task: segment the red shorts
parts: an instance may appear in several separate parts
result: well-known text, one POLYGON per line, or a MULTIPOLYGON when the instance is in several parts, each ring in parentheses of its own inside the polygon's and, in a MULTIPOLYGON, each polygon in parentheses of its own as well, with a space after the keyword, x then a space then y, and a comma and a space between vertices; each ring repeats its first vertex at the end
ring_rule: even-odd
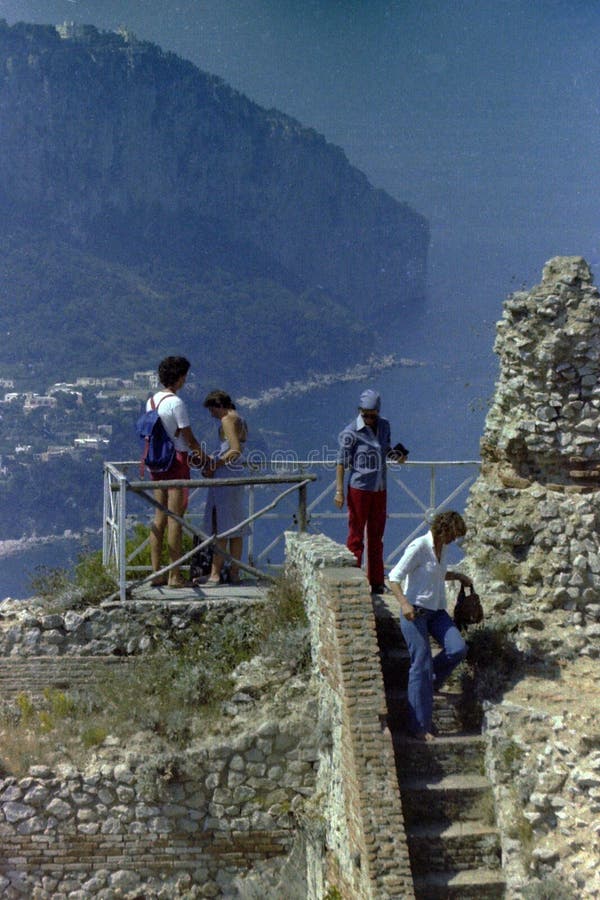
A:
POLYGON ((176 451, 175 457, 169 469, 164 472, 150 472, 151 480, 156 481, 176 479, 190 479, 190 469, 188 461, 188 455, 187 451, 176 451))
MULTIPOLYGON (((159 481, 171 479, 190 479, 190 470, 187 451, 177 451, 172 464, 167 471, 158 473, 151 473, 151 479, 154 481, 159 481)), ((183 510, 187 509, 189 498, 189 490, 186 486, 183 490, 183 510)))

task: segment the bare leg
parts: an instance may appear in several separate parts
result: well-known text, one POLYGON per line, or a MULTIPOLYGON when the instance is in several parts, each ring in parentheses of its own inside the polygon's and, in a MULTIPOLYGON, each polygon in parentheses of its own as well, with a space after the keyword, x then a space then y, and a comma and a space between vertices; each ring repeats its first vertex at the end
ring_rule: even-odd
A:
MULTIPOLYGON (((169 554, 171 564, 182 556, 182 525, 171 517, 168 517, 167 530, 169 554)), ((181 517, 185 510, 185 494, 183 488, 171 488, 168 492, 168 509, 175 514, 181 517)), ((171 587, 180 584, 182 580, 180 574, 179 566, 170 570, 168 583, 171 587)))
MULTIPOLYGON (((167 523, 167 514, 161 510, 156 509, 150 535, 150 546, 152 570, 155 572, 161 569, 161 561, 162 547, 165 530, 167 523)), ((154 492, 155 499, 160 503, 166 506, 168 502, 167 490, 163 489, 159 489, 154 492)))
MULTIPOLYGON (((224 562, 224 557, 214 549, 210 574, 208 580, 211 582, 217 582, 219 581, 224 562)), ((228 542, 224 539, 218 539, 216 542, 216 547, 226 551, 228 542)))
MULTIPOLYGON (((231 538, 229 543, 231 556, 236 560, 241 559, 243 551, 243 536, 236 536, 231 538)), ((239 580, 239 569, 235 562, 232 562, 230 570, 231 580, 234 581, 239 580)))

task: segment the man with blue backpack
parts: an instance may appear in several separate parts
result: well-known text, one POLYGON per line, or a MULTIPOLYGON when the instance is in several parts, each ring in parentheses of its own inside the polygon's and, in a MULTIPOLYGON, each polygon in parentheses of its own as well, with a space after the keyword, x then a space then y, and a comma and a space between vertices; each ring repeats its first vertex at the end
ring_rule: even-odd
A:
MULTIPOLYGON (((145 412, 138 421, 138 433, 144 440, 144 452, 140 467, 149 469, 151 479, 156 482, 173 479, 190 479, 189 455, 193 454, 194 466, 202 467, 211 461, 193 434, 185 404, 176 394, 184 386, 191 363, 184 357, 170 356, 161 361, 158 368, 158 375, 163 388, 148 399, 145 412)), ((164 535, 166 529, 170 563, 174 562, 182 556, 182 525, 161 509, 156 509, 150 537, 151 560, 153 572, 161 569, 161 557, 164 535)), ((154 498, 176 516, 183 517, 188 501, 188 489, 181 487, 162 488, 157 487, 154 498)), ((178 566, 168 572, 168 578, 153 580, 154 585, 164 584, 172 588, 189 586, 182 578, 178 566)))

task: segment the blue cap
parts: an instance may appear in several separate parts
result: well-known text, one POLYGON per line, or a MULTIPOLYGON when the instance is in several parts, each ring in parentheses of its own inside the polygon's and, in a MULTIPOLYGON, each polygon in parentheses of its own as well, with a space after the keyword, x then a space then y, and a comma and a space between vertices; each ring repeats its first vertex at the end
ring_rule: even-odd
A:
POLYGON ((381 402, 379 394, 375 391, 371 389, 367 389, 360 394, 359 405, 360 409, 380 411, 381 402))

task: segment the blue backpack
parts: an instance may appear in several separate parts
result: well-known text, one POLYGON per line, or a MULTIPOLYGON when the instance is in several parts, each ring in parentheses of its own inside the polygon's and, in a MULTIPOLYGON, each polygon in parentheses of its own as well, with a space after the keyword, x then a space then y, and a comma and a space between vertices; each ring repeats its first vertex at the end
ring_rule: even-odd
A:
POLYGON ((144 412, 137 420, 136 429, 139 438, 144 441, 144 446, 142 456, 140 460, 140 477, 144 478, 144 466, 152 473, 166 472, 171 466, 175 455, 175 447, 171 438, 166 431, 158 413, 158 408, 164 397, 156 405, 152 396, 150 410, 144 412))

